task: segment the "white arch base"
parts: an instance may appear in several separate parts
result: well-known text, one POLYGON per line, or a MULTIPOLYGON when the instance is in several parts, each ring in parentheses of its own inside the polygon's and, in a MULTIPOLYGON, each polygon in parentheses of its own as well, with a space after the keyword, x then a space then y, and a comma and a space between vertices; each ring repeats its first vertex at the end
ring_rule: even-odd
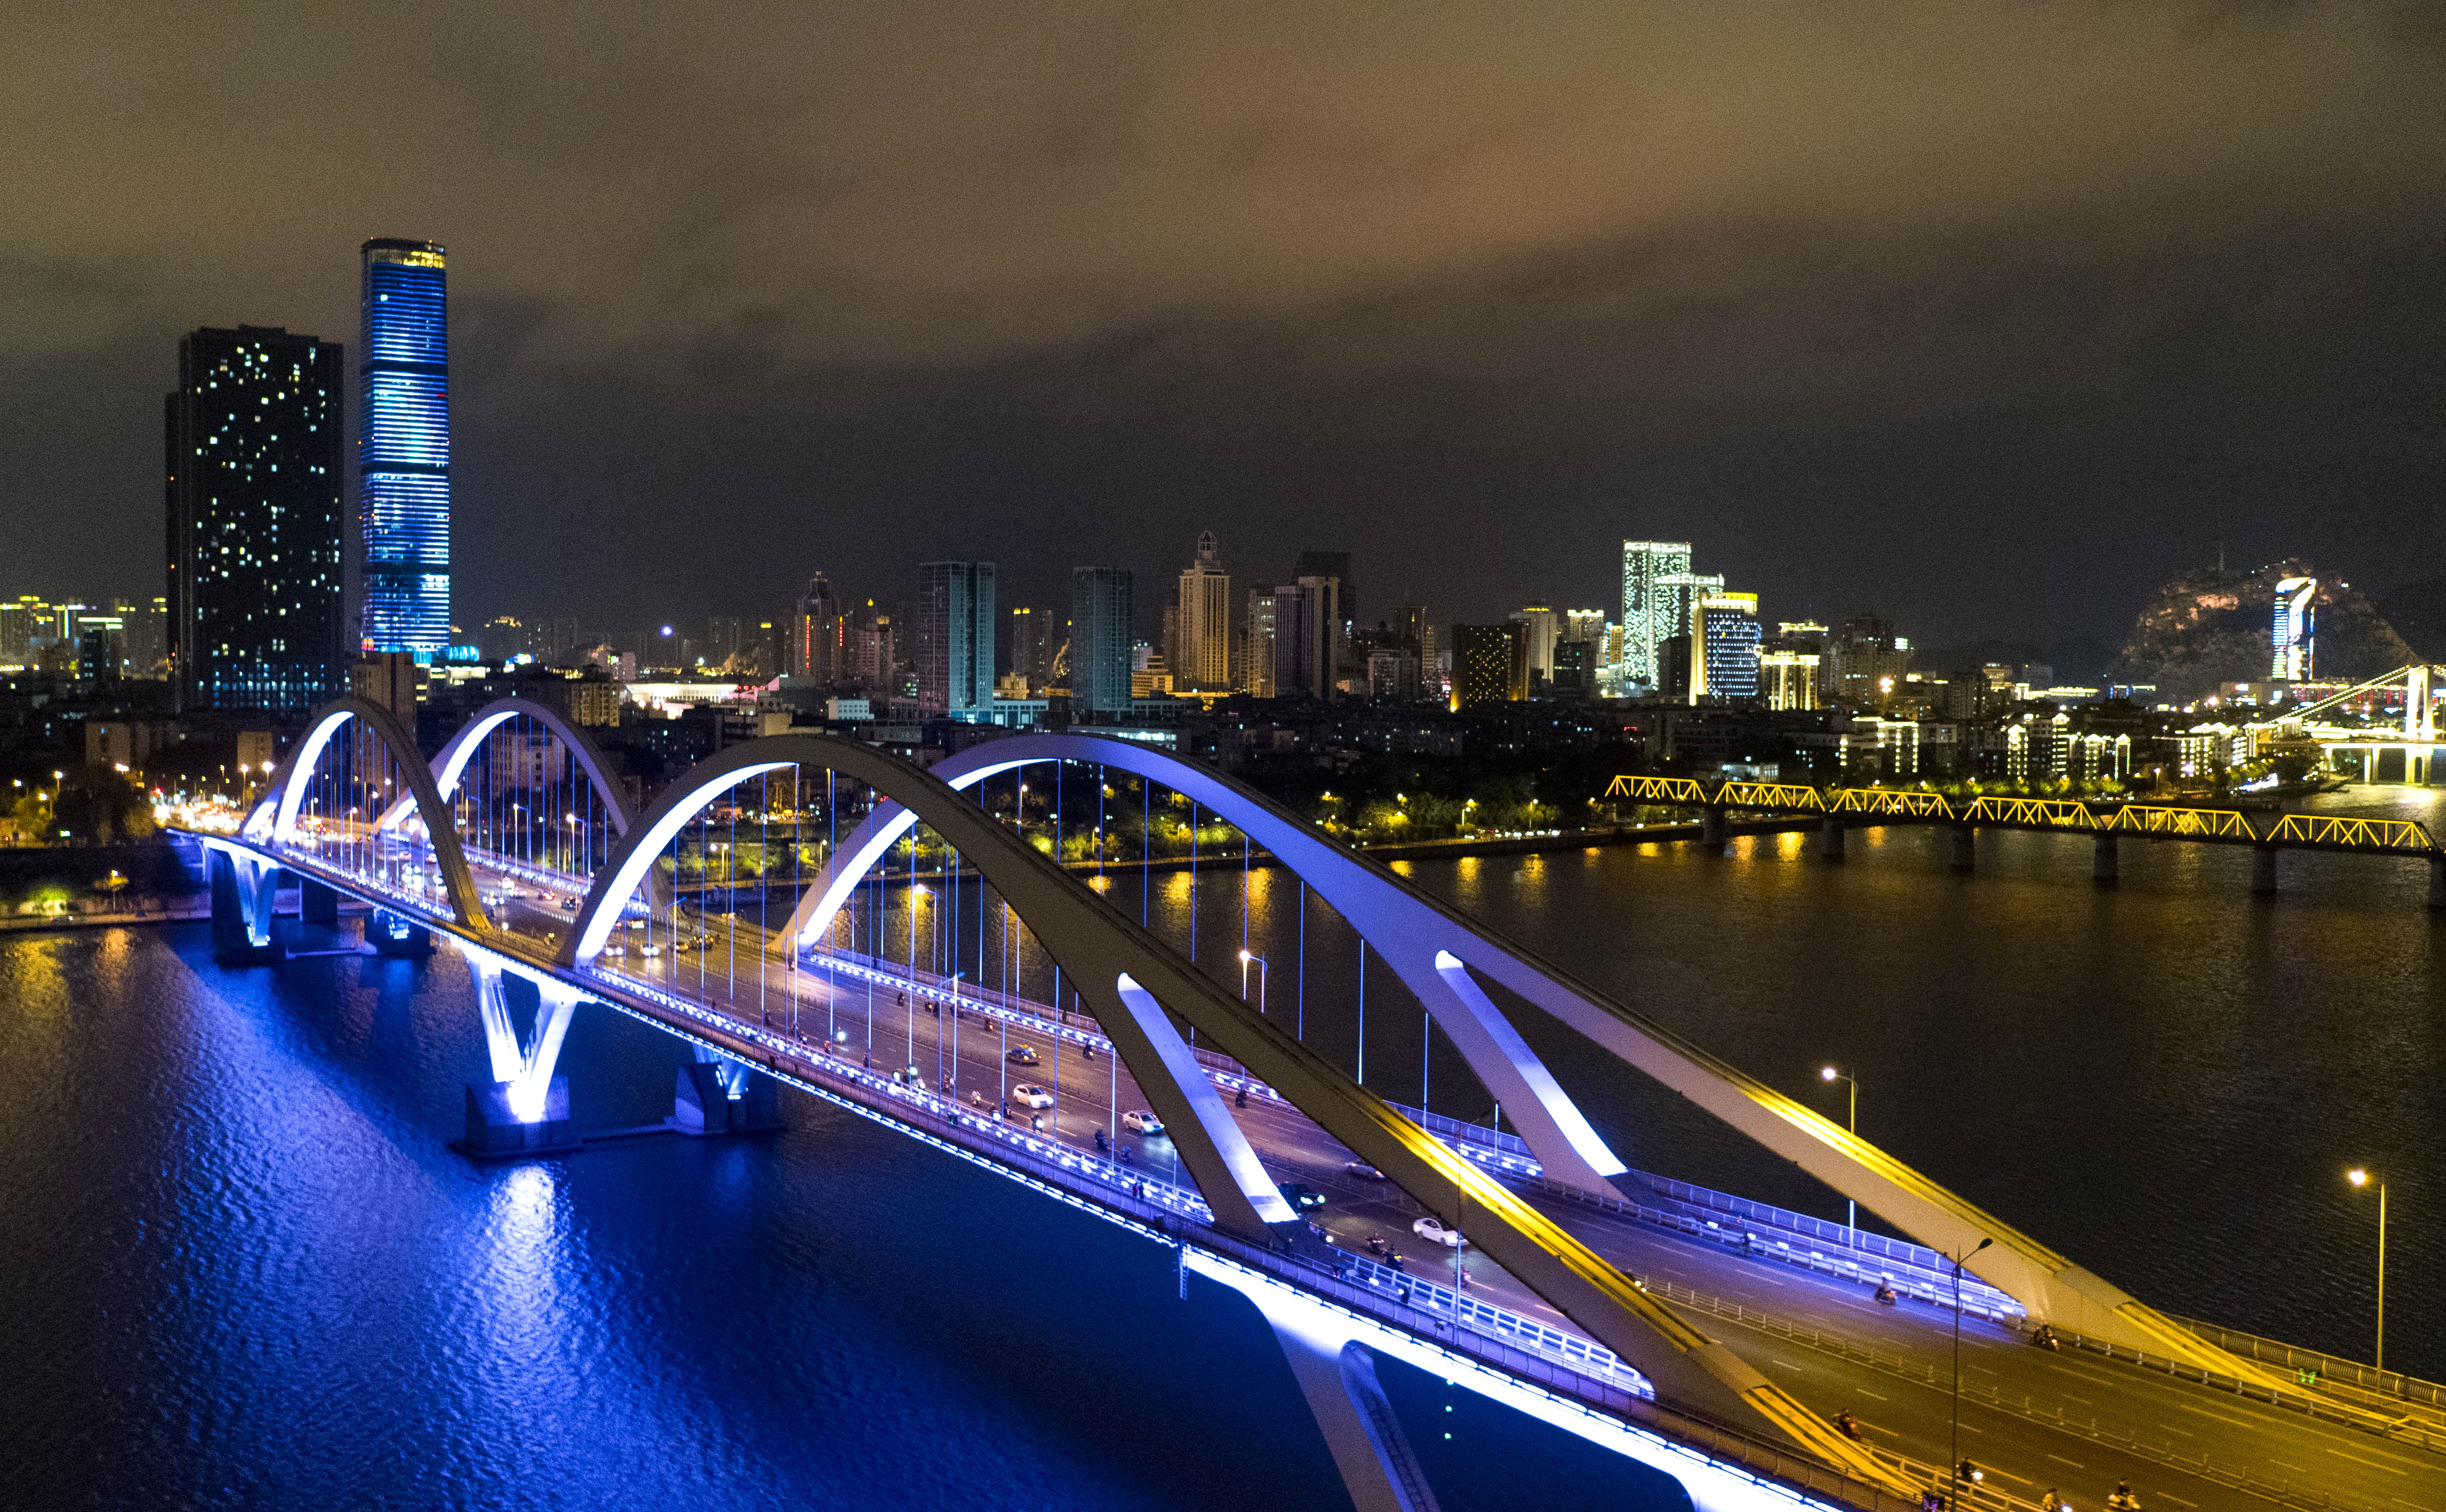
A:
POLYGON ((1363 1373, 1345 1370, 1353 1347, 1402 1361, 1673 1478, 1686 1489, 1698 1512, 1823 1512, 1821 1503, 1497 1371, 1485 1364, 1329 1303, 1238 1263, 1189 1247, 1181 1258, 1187 1270, 1236 1291, 1256 1306, 1277 1335, 1359 1512, 1428 1512, 1437 1505, 1396 1423, 1389 1442, 1374 1417, 1383 1398, 1370 1363, 1363 1373))
POLYGON ((561 1121, 566 1121, 566 1082, 554 1074, 574 1010, 584 994, 567 982, 506 956, 452 936, 476 978, 495 1088, 517 1124, 530 1125, 545 1124, 556 1100, 561 1121), (504 998, 504 974, 516 975, 535 984, 540 997, 531 1034, 520 1039, 504 998))

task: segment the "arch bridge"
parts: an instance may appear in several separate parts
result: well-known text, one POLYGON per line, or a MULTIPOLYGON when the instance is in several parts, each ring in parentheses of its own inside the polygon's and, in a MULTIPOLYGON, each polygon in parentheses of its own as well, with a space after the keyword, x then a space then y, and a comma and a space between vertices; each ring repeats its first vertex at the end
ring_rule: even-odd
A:
POLYGON ((1722 1325, 1722 1304, 1644 1275, 1621 1238, 1642 1223, 1749 1265, 1774 1260, 1856 1287, 1880 1283, 2012 1332, 2045 1323, 2098 1354, 2146 1360, 2299 1412, 2342 1413, 2129 1295, 2040 1241, 1572 974, 1490 931, 1224 775, 1138 743, 1066 733, 1010 736, 923 770, 865 744, 799 732, 743 742, 687 770, 634 813, 586 734, 547 707, 509 700, 483 709, 428 763, 386 710, 350 698, 320 709, 258 803, 235 827, 191 824, 213 867, 216 945, 232 964, 278 957, 274 905, 283 876, 297 878, 304 916, 329 921, 343 894, 368 905, 370 948, 459 950, 479 980, 492 1074, 469 1089, 468 1147, 487 1156, 575 1144, 559 1058, 576 1005, 597 1002, 687 1039, 673 1117, 689 1133, 769 1125, 783 1082, 1176 1248, 1180 1264, 1249 1295, 1272 1325, 1359 1506, 1431 1507, 1434 1499, 1375 1379, 1379 1354, 1417 1364, 1675 1476, 1704 1508, 1822 1503, 1900 1509, 1939 1484, 1967 1506, 2014 1501, 1837 1427, 1834 1406, 1765 1375, 1757 1338, 1722 1325), (1561 1032, 1635 1070, 1908 1235, 1891 1239, 1631 1171, 1532 1042, 1561 1032), (1196 880, 1165 920, 1153 906, 1158 836, 1237 860, 1245 907, 1257 855, 1299 887, 1299 1018, 1270 1010, 1262 956, 1242 946, 1238 992, 1198 961, 1196 880), (1392 1101, 1365 1082, 1367 965, 1373 958, 1421 1011, 1421 1077, 1439 1031, 1510 1133, 1392 1101), (1420 1269, 1305 1217, 1317 1184, 1347 1171, 1393 1208, 1464 1240, 1420 1269), (1310 898, 1359 961, 1360 1064, 1349 1071, 1307 1023, 1310 898), (1065 826, 1063 793, 1085 784, 1098 818, 1065 826), (515 997, 536 999, 523 1031, 515 997))

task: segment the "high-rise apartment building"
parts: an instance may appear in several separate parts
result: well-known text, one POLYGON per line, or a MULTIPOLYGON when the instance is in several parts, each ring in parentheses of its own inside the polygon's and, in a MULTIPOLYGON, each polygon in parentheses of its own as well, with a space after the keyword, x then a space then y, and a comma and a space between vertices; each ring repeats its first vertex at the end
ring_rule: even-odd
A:
POLYGON ((1133 575, 1125 568, 1086 565, 1074 569, 1069 658, 1071 701, 1074 710, 1095 715, 1126 713, 1129 708, 1132 667, 1133 575))
POLYGON ((1275 697, 1276 596, 1273 589, 1252 589, 1249 592, 1243 647, 1243 690, 1255 697, 1268 698, 1275 697))
POLYGON ((341 452, 343 347, 276 328, 198 329, 179 341, 179 387, 165 400, 166 528, 170 655, 179 709, 292 709, 316 705, 345 691, 345 551, 341 452))
POLYGON ((47 605, 39 596, 28 595, 13 600, 0 603, 0 671, 19 671, 32 667, 37 641, 47 637, 47 605))
POLYGON ((1829 647, 1828 659, 1833 665, 1828 676, 1835 699, 1851 709, 1879 708, 1906 679, 1910 669, 1909 640, 1894 633, 1893 623, 1874 614, 1848 617, 1829 647))
POLYGON ((450 635, 450 569, 449 411, 444 248, 430 241, 378 238, 363 243, 359 427, 361 463, 359 514, 363 546, 362 649, 370 652, 405 652, 425 662, 441 659, 450 635))
POLYGON ((1273 697, 1328 698, 1335 690, 1334 658, 1338 642, 1338 584, 1335 579, 1302 576, 1295 583, 1277 585, 1272 594, 1272 623, 1273 697))
POLYGON ((1452 628, 1454 641, 1452 676, 1455 706, 1462 709, 1523 699, 1527 696, 1527 660, 1523 627, 1515 621, 1498 625, 1457 625, 1452 628))
POLYGON ((1697 597, 1723 589, 1724 577, 1691 573, 1691 543, 1625 540, 1623 550, 1623 648, 1615 674, 1620 685, 1661 688, 1665 680, 1660 651, 1664 640, 1688 632, 1690 608, 1697 597))
POLYGON ((1195 562, 1179 575, 1176 606, 1176 649, 1169 659, 1176 685, 1202 690, 1224 690, 1232 687, 1231 652, 1233 628, 1230 576, 1220 561, 1216 539, 1211 531, 1197 537, 1195 562))
POLYGON ((1063 619, 1051 610, 1022 606, 1009 610, 1009 671, 1023 679, 1030 696, 1041 696, 1053 680, 1056 656, 1063 640, 1063 619))
POLYGON ((978 721, 990 715, 994 695, 995 663, 994 622, 995 565, 988 561, 939 561, 921 564, 917 629, 918 701, 922 715, 978 721))
POLYGON ((848 616, 823 572, 814 573, 807 589, 795 603, 789 624, 786 662, 782 671, 822 685, 837 685, 851 680, 848 670, 848 616))
POLYGON ((1759 632, 1756 594, 1720 592, 1699 598, 1693 606, 1689 632, 1691 652, 1690 694, 1694 702, 1703 696, 1724 700, 1756 698, 1759 691, 1759 632))
POLYGON ((1540 603, 1525 607, 1510 615, 1513 621, 1522 626, 1532 690, 1550 687, 1552 680, 1555 646, 1559 640, 1563 622, 1552 606, 1540 603))
POLYGON ((1607 622, 1605 611, 1593 609, 1574 609, 1564 612, 1565 625, 1562 636, 1563 641, 1580 643, 1601 643, 1607 622))

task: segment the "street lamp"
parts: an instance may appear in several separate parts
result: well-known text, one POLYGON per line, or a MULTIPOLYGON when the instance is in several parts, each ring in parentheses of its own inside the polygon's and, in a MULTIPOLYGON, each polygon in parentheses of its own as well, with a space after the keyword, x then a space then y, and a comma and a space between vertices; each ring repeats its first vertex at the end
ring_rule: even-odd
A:
POLYGON ((1240 993, 1244 1004, 1247 996, 1246 978, 1248 965, 1253 960, 1260 968, 1260 981, 1259 1003, 1261 1017, 1265 1014, 1266 989, 1269 964, 1265 956, 1253 954, 1245 948, 1238 953, 1241 965, 1240 993))
MULTIPOLYGON (((2386 1184, 2381 1178, 2376 1181, 2379 1199, 2377 1328, 2375 1366, 2381 1373, 2383 1370, 2383 1336, 2386 1217, 2386 1184)), ((2348 1181, 2357 1189, 2370 1184, 2374 1179, 2365 1168, 2354 1168, 2346 1173, 2348 1181)))
MULTIPOLYGON (((1849 1091, 1849 1108, 1847 1131, 1856 1136, 1856 1117, 1858 1084, 1854 1078, 1840 1072, 1832 1065, 1821 1068, 1821 1079, 1829 1083, 1841 1082, 1847 1085, 1849 1091)), ((1856 1247, 1856 1200, 1847 1199, 1847 1228, 1850 1232, 1847 1241, 1856 1247)))
POLYGON ((1953 1320, 1953 1372, 1949 1472, 1952 1494, 1947 1499, 1949 1506, 1959 1503, 1962 1477, 1962 1463, 1959 1453, 1959 1408, 1961 1375, 1960 1353, 1961 1332, 1961 1278, 1963 1267, 1967 1257, 1983 1251, 1993 1243, 1992 1238, 1983 1238, 1975 1247, 1962 1255, 1952 1257, 1952 1275, 1954 1296, 1953 1320))

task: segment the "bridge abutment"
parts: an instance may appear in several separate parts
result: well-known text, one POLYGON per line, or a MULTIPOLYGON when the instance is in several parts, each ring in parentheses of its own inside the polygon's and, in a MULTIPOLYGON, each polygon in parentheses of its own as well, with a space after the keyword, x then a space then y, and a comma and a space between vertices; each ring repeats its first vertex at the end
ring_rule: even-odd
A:
POLYGON ((1819 838, 1819 855, 1828 861, 1840 861, 1845 859, 1847 842, 1847 825, 1840 815, 1828 815, 1821 823, 1819 838))
POLYGON ((1959 824, 1951 828, 1951 869, 1968 873, 1976 868, 1976 831, 1972 825, 1959 824))
POLYGON ((2255 895, 2273 895, 2277 890, 2277 866, 2278 847, 2265 843, 2254 845, 2252 859, 2251 892, 2255 895))
POLYGON ((300 917, 307 923, 336 927, 338 922, 340 895, 336 889, 301 875, 298 879, 300 898, 300 917))
POLYGON ((2093 877, 2098 882, 2115 882, 2119 876, 2117 837, 2111 831, 2100 830, 2095 835, 2093 877))

